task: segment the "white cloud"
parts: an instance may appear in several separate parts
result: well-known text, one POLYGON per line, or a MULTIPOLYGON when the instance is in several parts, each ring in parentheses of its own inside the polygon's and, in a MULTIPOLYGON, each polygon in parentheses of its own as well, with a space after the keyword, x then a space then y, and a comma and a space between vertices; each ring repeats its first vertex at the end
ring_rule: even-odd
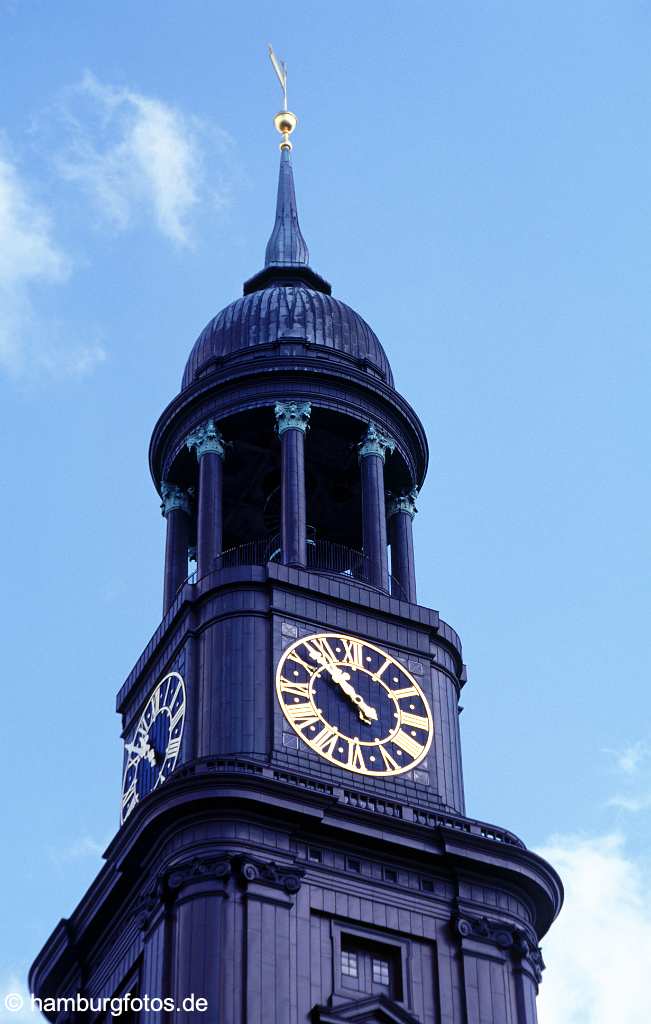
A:
POLYGON ((30 994, 25 981, 22 977, 20 972, 16 971, 4 976, 0 984, 0 1022, 18 1024, 28 1020, 32 1022, 43 1019, 32 1007, 30 994))
POLYGON ((642 769, 651 756, 651 746, 646 741, 637 741, 620 750, 606 750, 614 759, 616 772, 621 776, 620 783, 623 790, 612 797, 607 801, 607 806, 614 807, 630 813, 636 813, 651 808, 651 789, 648 778, 648 773, 642 773, 642 769))
POLYGON ((614 807, 632 813, 638 813, 651 807, 651 794, 634 795, 628 796, 623 794, 619 794, 611 798, 607 802, 608 806, 614 807))
POLYGON ((616 750, 608 749, 606 752, 614 756, 617 770, 627 776, 632 776, 636 774, 644 762, 651 754, 651 749, 647 743, 643 741, 638 741, 620 750, 616 750))
POLYGON ((558 869, 565 886, 565 905, 543 944, 543 955, 547 966, 539 996, 539 1024, 649 1024, 648 974, 651 961, 651 873, 647 865, 636 861, 627 853, 621 835, 607 835, 598 839, 573 836, 554 837, 545 849, 538 851, 558 869))
POLYGON ((62 865, 88 858, 100 860, 107 845, 107 842, 99 842, 87 834, 84 834, 62 849, 50 849, 50 859, 58 865, 62 865))
MULTIPOLYGON (((101 83, 88 72, 80 84, 66 93, 63 110, 71 140, 58 159, 59 170, 68 181, 80 183, 89 193, 103 218, 119 230, 124 230, 143 214, 152 216, 159 231, 179 245, 189 245, 191 217, 201 203, 208 201, 222 205, 227 201, 228 189, 223 183, 218 193, 209 196, 204 173, 204 145, 209 131, 200 121, 157 99, 126 88, 119 88, 101 83)), ((213 128, 213 138, 219 137, 223 149, 228 143, 227 136, 213 128)))
POLYGON ((55 342, 56 328, 39 323, 34 300, 35 292, 39 287, 66 282, 70 272, 70 261, 55 240, 51 217, 46 209, 34 199, 4 147, 0 151, 0 369, 13 376, 40 375, 53 377, 82 376, 91 371, 105 356, 101 346, 95 344, 73 347, 55 342))

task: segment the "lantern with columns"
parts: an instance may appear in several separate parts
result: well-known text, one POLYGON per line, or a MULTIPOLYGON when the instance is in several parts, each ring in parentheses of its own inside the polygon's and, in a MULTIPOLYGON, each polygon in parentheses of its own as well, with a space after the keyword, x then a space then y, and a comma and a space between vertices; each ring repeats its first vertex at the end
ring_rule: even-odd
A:
POLYGON ((167 522, 164 606, 166 610, 190 574, 186 550, 197 543, 197 579, 234 564, 262 564, 273 560, 322 572, 347 573, 369 586, 410 602, 416 601, 412 530, 415 495, 425 476, 428 447, 420 420, 395 388, 388 360, 376 335, 355 311, 331 295, 331 286, 309 266, 307 247, 299 227, 289 150, 282 150, 276 216, 263 270, 244 284, 244 296, 217 315, 202 332, 188 360, 180 394, 164 413, 152 438, 151 463, 167 522))

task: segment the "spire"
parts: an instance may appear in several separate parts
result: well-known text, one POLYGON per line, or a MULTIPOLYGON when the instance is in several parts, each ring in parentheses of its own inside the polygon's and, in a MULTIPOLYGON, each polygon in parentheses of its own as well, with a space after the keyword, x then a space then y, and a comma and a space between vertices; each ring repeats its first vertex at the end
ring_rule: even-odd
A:
POLYGON ((290 151, 288 147, 282 147, 281 152, 275 222, 273 230, 266 248, 265 266, 307 266, 309 262, 309 253, 299 225, 290 151))
POLYGON ((331 285, 309 267, 309 252, 299 225, 291 159, 292 143, 289 139, 299 120, 287 107, 287 68, 285 62, 278 60, 269 45, 269 55, 283 92, 283 109, 274 116, 274 125, 282 137, 275 223, 266 248, 264 269, 245 282, 243 290, 245 295, 274 285, 295 285, 298 281, 322 293, 331 294, 331 285))

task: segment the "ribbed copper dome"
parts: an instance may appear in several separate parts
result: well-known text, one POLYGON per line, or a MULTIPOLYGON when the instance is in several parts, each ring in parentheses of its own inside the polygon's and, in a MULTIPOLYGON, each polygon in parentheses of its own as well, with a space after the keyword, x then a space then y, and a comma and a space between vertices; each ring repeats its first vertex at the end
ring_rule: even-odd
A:
POLYGON ((323 292, 312 289, 301 283, 270 286, 246 295, 227 306, 205 328, 194 345, 183 375, 182 387, 187 388, 206 365, 217 358, 226 357, 258 346, 285 340, 299 340, 366 362, 371 369, 376 369, 389 385, 393 385, 393 378, 387 357, 376 335, 362 317, 344 303, 323 292))
POLYGON ((329 351, 344 364, 348 355, 393 386, 393 378, 387 357, 377 337, 366 322, 352 308, 331 296, 331 285, 309 266, 309 252, 299 226, 290 150, 282 149, 281 156, 274 228, 266 248, 264 268, 244 284, 244 295, 221 311, 206 327, 194 345, 183 375, 182 388, 187 388, 213 361, 248 352, 256 347, 284 341, 302 341, 329 351))

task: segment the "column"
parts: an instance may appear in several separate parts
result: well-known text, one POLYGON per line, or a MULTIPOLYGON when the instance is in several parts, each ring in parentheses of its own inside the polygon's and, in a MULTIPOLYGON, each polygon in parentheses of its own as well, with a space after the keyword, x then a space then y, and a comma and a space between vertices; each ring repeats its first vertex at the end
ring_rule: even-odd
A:
POLYGON ((417 511, 416 502, 418 494, 417 488, 413 488, 407 495, 388 495, 387 510, 391 551, 391 570, 392 576, 391 585, 392 595, 412 603, 416 603, 416 586, 413 541, 413 518, 417 511))
POLYGON ((386 591, 388 580, 387 536, 384 479, 384 463, 387 450, 390 454, 395 448, 395 442, 378 428, 374 423, 369 423, 366 433, 359 445, 359 460, 361 469, 363 548, 366 559, 370 583, 386 591))
POLYGON ((294 1018, 295 1002, 292 956, 304 957, 305 953, 292 945, 292 918, 305 871, 294 866, 262 861, 245 855, 239 863, 239 883, 242 890, 245 913, 245 979, 243 1016, 247 1024, 267 1024, 271 1021, 286 1024, 294 1018))
POLYGON ((161 485, 161 511, 167 522, 164 583, 164 602, 163 613, 166 613, 173 601, 175 596, 188 574, 188 557, 190 502, 188 493, 176 485, 163 481, 161 485))
POLYGON ((199 482, 197 504, 197 579, 201 578, 215 568, 215 561, 222 549, 223 513, 223 461, 225 449, 223 439, 213 420, 209 419, 206 423, 191 432, 186 441, 189 451, 195 450, 199 465, 199 482))
POLYGON ((311 404, 307 402, 276 402, 275 411, 277 431, 281 441, 281 532, 282 560, 285 565, 306 566, 307 560, 306 504, 304 451, 305 434, 311 412, 311 404))
POLYGON ((224 934, 224 907, 229 898, 229 885, 231 874, 231 858, 227 855, 207 856, 199 855, 193 860, 181 864, 170 871, 167 881, 173 913, 173 935, 171 945, 170 991, 166 994, 174 998, 177 1009, 164 1017, 170 1024, 187 1024, 199 1020, 208 1024, 223 1024, 224 1018, 220 1008, 224 999, 223 982, 223 965, 225 957, 229 952, 224 934), (206 1000, 201 1010, 192 1009, 191 998, 206 1000))

